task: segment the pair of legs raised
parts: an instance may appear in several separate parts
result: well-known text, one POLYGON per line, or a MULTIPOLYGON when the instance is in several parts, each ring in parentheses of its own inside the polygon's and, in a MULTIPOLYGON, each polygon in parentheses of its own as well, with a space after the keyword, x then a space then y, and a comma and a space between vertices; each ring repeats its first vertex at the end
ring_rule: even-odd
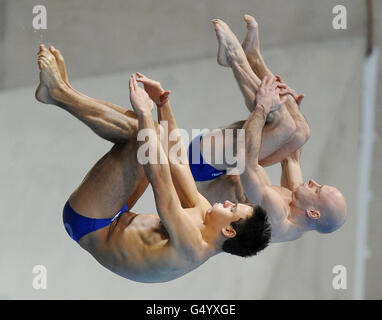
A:
MULTIPOLYGON (((69 201, 74 210, 85 216, 95 218, 112 218, 125 203, 131 209, 145 190, 148 184, 143 168, 137 161, 136 153, 137 149, 136 137, 138 128, 138 122, 134 113, 120 106, 107 102, 91 98, 77 91, 70 85, 65 67, 64 59, 59 51, 52 47, 48 49, 41 45, 39 54, 40 84, 36 92, 36 97, 40 102, 56 105, 69 112, 92 129, 99 136, 116 144, 93 167, 80 185, 72 194, 69 201)), ((251 69, 256 67, 265 72, 265 65, 260 63, 260 53, 257 49, 251 50, 247 49, 252 45, 256 45, 257 33, 256 24, 253 18, 248 18, 247 23, 248 32, 244 45, 247 56, 228 26, 219 20, 214 21, 219 43, 218 62, 230 66, 245 98, 246 104, 249 110, 253 108, 257 89, 261 81, 251 69), (258 56, 250 56, 254 51, 258 56)), ((269 130, 265 127, 263 137, 262 146, 265 150, 270 149, 266 154, 271 153, 276 150, 274 140, 276 127, 269 123, 269 130)), ((280 118, 279 123, 283 123, 290 120, 280 118)), ((287 111, 285 116, 290 117, 287 111)))

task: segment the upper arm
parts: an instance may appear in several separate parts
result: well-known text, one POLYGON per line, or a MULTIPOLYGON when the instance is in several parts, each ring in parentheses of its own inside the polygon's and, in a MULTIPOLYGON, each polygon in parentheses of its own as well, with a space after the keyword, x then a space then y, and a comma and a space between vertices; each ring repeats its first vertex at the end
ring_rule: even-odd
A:
POLYGON ((241 181, 246 195, 249 200, 254 204, 261 204, 264 200, 272 185, 270 180, 263 167, 259 165, 254 167, 250 167, 246 166, 245 172, 241 175, 241 181))
POLYGON ((276 191, 272 185, 264 169, 260 166, 258 166, 257 172, 252 170, 245 176, 242 177, 242 185, 249 201, 255 205, 260 205, 266 210, 269 221, 271 223, 273 231, 272 233, 276 235, 285 234, 284 229, 288 229, 289 222, 287 219, 287 214, 285 206, 279 192, 276 191))
MULTIPOLYGON (((155 166, 162 166, 159 171, 154 169, 149 180, 150 180, 153 190, 157 210, 161 220, 169 235, 171 244, 183 250, 190 249, 187 251, 192 251, 192 248, 198 247, 196 242, 198 242, 201 234, 183 208, 176 189, 173 182, 168 164, 156 164, 155 166)), ((199 195, 195 187, 195 198, 199 195)), ((161 152, 165 152, 162 149, 161 152)))
POLYGON ((165 149, 170 151, 168 153, 169 166, 173 182, 177 193, 183 207, 186 208, 194 207, 198 201, 198 193, 196 185, 188 164, 187 150, 184 145, 181 133, 181 129, 178 128, 169 102, 158 108, 158 118, 159 122, 166 121, 168 126, 168 132, 165 134, 167 138, 161 141, 167 145, 165 149))
POLYGON ((170 161, 170 167, 172 179, 178 196, 180 200, 181 204, 183 208, 190 208, 196 206, 200 199, 200 195, 197 189, 197 187, 188 164, 172 163, 170 161))
POLYGON ((165 227, 173 244, 187 246, 188 238, 192 230, 193 224, 188 215, 185 213, 173 184, 172 183, 168 184, 169 183, 159 182, 161 183, 152 184, 156 207, 162 223, 165 227))

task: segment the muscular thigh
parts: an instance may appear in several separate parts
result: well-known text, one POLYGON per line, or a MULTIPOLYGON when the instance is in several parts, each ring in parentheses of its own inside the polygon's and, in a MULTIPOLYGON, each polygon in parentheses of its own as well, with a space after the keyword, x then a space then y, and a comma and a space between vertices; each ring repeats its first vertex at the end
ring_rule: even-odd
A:
POLYGON ((197 182, 197 186, 198 190, 212 205, 217 202, 221 203, 227 200, 234 202, 238 202, 242 203, 248 201, 244 193, 240 180, 239 176, 222 175, 216 179, 209 181, 201 182, 197 182))
POLYGON ((73 193, 70 197, 69 201, 74 210, 86 216, 94 218, 111 218, 127 203, 130 210, 145 190, 148 184, 147 179, 142 166, 137 161, 137 141, 130 141, 124 144, 116 144, 93 166, 77 189, 73 193))

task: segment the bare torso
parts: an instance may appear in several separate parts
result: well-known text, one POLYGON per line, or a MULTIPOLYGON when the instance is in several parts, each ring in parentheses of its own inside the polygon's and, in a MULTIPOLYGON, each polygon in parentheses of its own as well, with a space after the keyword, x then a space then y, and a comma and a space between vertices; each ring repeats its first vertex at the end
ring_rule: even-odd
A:
MULTIPOLYGON (((278 186, 271 186, 280 196, 277 205, 271 208, 264 206, 267 211, 269 221, 272 227, 272 234, 271 243, 290 241, 301 237, 303 233, 297 226, 293 228, 293 224, 289 222, 288 218, 290 213, 290 208, 289 204, 292 199, 292 192, 285 188, 278 186), (282 214, 274 212, 274 207, 278 207, 282 214), (286 223, 288 223, 289 228, 285 228, 286 223)), ((223 202, 227 200, 234 202, 244 203, 249 201, 246 196, 239 176, 223 175, 211 181, 201 181, 197 182, 197 186, 200 193, 212 203, 219 202, 223 202)))
MULTIPOLYGON (((190 253, 177 249, 172 243, 166 230, 160 220, 159 215, 145 214, 135 214, 131 212, 127 212, 122 215, 120 219, 115 221, 109 226, 86 235, 78 243, 86 250, 93 255, 95 259, 105 267, 121 276, 134 281, 153 283, 158 282, 166 282, 180 277, 196 268, 206 261, 211 255, 208 245, 200 236, 200 244, 195 252, 190 253)), ((203 222, 197 217, 199 210, 191 209, 185 209, 186 214, 188 214, 191 222, 198 228, 203 222)))

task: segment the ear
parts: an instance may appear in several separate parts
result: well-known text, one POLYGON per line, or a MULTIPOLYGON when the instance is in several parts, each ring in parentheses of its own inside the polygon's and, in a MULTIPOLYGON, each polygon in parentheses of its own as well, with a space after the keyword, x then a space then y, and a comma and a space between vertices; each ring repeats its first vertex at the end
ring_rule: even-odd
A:
POLYGON ((307 209, 306 212, 309 218, 314 219, 312 220, 316 220, 320 218, 320 211, 311 209, 307 209))
POLYGON ((226 226, 228 227, 224 227, 221 231, 224 237, 228 238, 232 238, 236 236, 236 232, 234 228, 231 226, 226 226))

